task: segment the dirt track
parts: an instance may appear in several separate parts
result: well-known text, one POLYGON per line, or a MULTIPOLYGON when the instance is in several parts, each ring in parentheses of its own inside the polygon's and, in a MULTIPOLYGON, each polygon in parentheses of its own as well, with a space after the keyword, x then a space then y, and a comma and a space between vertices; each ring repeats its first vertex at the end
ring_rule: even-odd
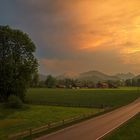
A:
POLYGON ((35 139, 38 140, 97 140, 104 136, 106 134, 118 127, 125 122, 134 116, 139 112, 140 112, 140 99, 139 99, 134 102, 126 106, 120 108, 113 111, 97 117, 80 123, 64 129, 48 135, 40 137, 41 138, 35 139))

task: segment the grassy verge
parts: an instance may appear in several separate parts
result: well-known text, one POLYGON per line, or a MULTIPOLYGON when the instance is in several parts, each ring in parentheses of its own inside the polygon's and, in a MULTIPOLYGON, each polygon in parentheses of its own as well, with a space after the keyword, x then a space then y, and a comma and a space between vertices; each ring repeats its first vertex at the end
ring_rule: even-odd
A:
POLYGON ((40 88, 36 88, 34 89, 30 89, 27 94, 27 98, 26 99, 28 103, 37 104, 50 105, 69 106, 74 106, 93 107, 101 108, 102 107, 113 107, 122 106, 127 104, 133 101, 139 97, 140 97, 140 93, 137 89, 137 88, 110 89, 81 89, 77 90, 71 89, 54 89, 40 88))
POLYGON ((6 136, 10 134, 13 134, 18 132, 23 131, 30 128, 35 128, 44 125, 48 123, 55 122, 65 119, 83 114, 90 113, 97 113, 102 110, 101 109, 97 109, 81 108, 63 107, 47 106, 35 105, 31 105, 28 109, 20 110, 10 109, 6 109, 1 106, 0 109, 0 139, 3 139, 5 135, 6 136))
POLYGON ((79 119, 69 123, 66 123, 57 127, 53 128, 48 129, 50 130, 43 131, 39 133, 34 134, 31 136, 24 137, 23 140, 31 140, 35 138, 41 137, 41 136, 49 134, 57 131, 63 129, 67 127, 69 127, 75 124, 79 123, 83 121, 85 121, 94 117, 96 117, 103 114, 108 112, 112 110, 113 109, 107 109, 109 110, 104 110, 95 114, 91 115, 91 116, 79 119))
POLYGON ((140 138, 140 114, 137 115, 121 127, 117 129, 117 130, 113 132, 109 135, 108 135, 103 139, 106 140, 139 140, 140 138))

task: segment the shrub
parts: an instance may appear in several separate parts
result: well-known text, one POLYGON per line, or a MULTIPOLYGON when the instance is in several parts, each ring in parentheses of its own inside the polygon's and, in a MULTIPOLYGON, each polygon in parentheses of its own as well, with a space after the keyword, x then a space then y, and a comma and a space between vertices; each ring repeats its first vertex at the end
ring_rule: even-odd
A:
POLYGON ((7 107, 12 108, 22 108, 23 106, 23 104, 20 98, 14 95, 10 95, 12 96, 9 96, 8 101, 6 105, 7 107))

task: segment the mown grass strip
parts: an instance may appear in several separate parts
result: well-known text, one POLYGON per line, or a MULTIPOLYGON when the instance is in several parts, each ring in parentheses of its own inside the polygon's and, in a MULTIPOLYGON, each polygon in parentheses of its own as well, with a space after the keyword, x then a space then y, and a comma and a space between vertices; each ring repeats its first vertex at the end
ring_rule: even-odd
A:
POLYGON ((122 126, 115 130, 111 133, 107 135, 107 136, 102 139, 107 140, 139 140, 140 138, 140 113, 138 114, 123 125, 122 126))

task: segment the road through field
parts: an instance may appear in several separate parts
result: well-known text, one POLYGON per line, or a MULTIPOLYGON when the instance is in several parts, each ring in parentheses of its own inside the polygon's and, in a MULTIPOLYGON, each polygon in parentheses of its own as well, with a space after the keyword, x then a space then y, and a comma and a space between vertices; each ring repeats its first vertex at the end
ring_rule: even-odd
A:
POLYGON ((140 112, 140 99, 137 99, 137 100, 130 104, 115 110, 100 116, 94 118, 80 123, 64 129, 56 132, 36 139, 37 140, 98 140, 108 133, 110 132, 121 125, 122 124, 127 121, 138 113, 140 112))

